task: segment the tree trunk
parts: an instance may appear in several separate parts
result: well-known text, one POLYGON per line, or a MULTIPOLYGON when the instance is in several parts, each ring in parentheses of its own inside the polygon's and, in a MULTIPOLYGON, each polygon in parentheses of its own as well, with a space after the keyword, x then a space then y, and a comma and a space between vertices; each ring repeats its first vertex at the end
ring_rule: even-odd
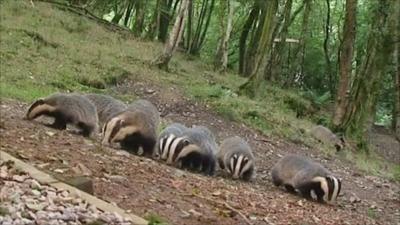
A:
POLYGON ((130 2, 129 0, 128 6, 125 13, 124 24, 125 27, 129 27, 130 28, 129 24, 133 9, 133 8, 135 4, 135 0, 131 0, 130 2))
POLYGON ((388 0, 380 0, 374 8, 372 15, 374 19, 369 31, 368 36, 366 51, 360 71, 356 76, 350 93, 350 100, 347 109, 344 110, 345 114, 343 118, 343 123, 338 127, 344 131, 346 135, 358 140, 359 148, 363 149, 367 149, 366 135, 366 131, 368 127, 368 119, 371 115, 383 82, 387 67, 390 62, 387 60, 387 56, 392 56, 395 39, 393 32, 388 26, 387 19, 394 18, 398 15, 391 10, 394 1, 388 0))
POLYGON ((145 15, 146 5, 147 1, 143 0, 136 0, 135 8, 136 12, 135 23, 134 31, 136 36, 141 36, 143 30, 145 15))
POLYGON ((146 35, 146 39, 147 38, 151 40, 154 40, 157 32, 158 32, 159 28, 160 14, 160 1, 162 0, 157 0, 155 9, 153 13, 151 21, 149 26, 148 31, 146 35))
POLYGON ((256 49, 255 54, 250 58, 248 63, 251 63, 249 80, 247 82, 240 86, 240 93, 253 97, 256 95, 264 80, 264 77, 262 73, 258 73, 258 70, 263 60, 265 55, 270 52, 272 45, 272 36, 274 29, 276 14, 278 7, 278 0, 270 0, 265 6, 260 23, 263 25, 258 27, 258 32, 260 29, 260 35, 256 35, 256 41, 257 47, 252 46, 252 48, 256 49))
POLYGON ((288 73, 289 75, 284 82, 284 86, 288 87, 293 85, 297 79, 299 83, 304 75, 303 72, 306 44, 306 39, 308 36, 308 30, 309 18, 311 13, 312 5, 312 0, 304 0, 304 9, 302 22, 301 27, 301 31, 299 43, 293 52, 293 60, 290 66, 289 65, 288 73))
MULTIPOLYGON (((224 8, 227 10, 226 20, 226 24, 222 22, 223 18, 222 16, 221 21, 222 25, 221 27, 221 31, 222 31, 219 43, 217 50, 215 59, 214 64, 214 69, 219 71, 220 72, 225 72, 227 68, 228 62, 228 44, 230 37, 230 36, 232 29, 233 13, 234 9, 233 8, 233 4, 229 1, 231 0, 224 0, 223 3, 225 3, 222 8, 221 11, 225 11, 224 8)), ((222 13, 223 16, 226 13, 222 13)))
MULTIPOLYGON (((396 138, 400 143, 400 43, 398 38, 394 44, 394 50, 393 54, 394 58, 394 70, 393 74, 394 88, 393 112, 392 117, 392 127, 396 138)), ((394 37, 400 38, 400 17, 393 17, 391 21, 390 21, 393 28, 394 37)), ((400 1, 396 1, 393 8, 394 14, 400 15, 400 1)))
MULTIPOLYGON (((186 35, 191 37, 188 41, 187 52, 190 54, 194 55, 198 55, 201 48, 204 42, 209 25, 211 18, 213 10, 215 4, 215 0, 203 0, 201 6, 200 13, 197 19, 196 28, 194 33, 192 34, 191 32, 186 35)), ((191 26, 194 21, 191 20, 191 26)))
POLYGON ((172 4, 173 0, 160 0, 160 10, 159 23, 158 40, 164 43, 166 42, 168 35, 168 31, 169 23, 171 18, 170 15, 170 11, 172 4))
POLYGON ((331 17, 330 0, 326 0, 326 4, 327 10, 325 25, 325 37, 323 45, 325 58, 326 64, 326 75, 328 76, 329 82, 329 88, 331 96, 333 96, 335 88, 335 83, 334 78, 332 72, 332 67, 330 57, 329 46, 329 42, 331 26, 330 21, 331 17))
POLYGON ((333 117, 332 123, 335 130, 341 130, 343 124, 343 120, 346 112, 346 108, 348 103, 348 97, 350 86, 350 80, 352 72, 353 51, 356 33, 356 14, 357 0, 346 0, 346 10, 345 19, 343 27, 343 37, 341 45, 339 63, 339 87, 338 87, 335 105, 335 111, 333 117))
POLYGON ((168 69, 168 65, 176 48, 179 43, 182 36, 183 30, 185 23, 185 19, 187 16, 188 7, 189 3, 192 0, 182 0, 181 3, 178 14, 177 14, 174 25, 170 34, 168 40, 165 44, 163 53, 159 56, 155 62, 155 66, 156 65, 161 69, 169 70, 168 69))
POLYGON ((265 74, 266 79, 270 81, 274 81, 276 80, 278 75, 282 74, 282 68, 284 64, 282 60, 282 58, 285 54, 287 44, 286 41, 287 35, 288 33, 291 14, 293 0, 287 0, 285 4, 285 6, 283 14, 283 23, 278 35, 280 40, 279 42, 275 43, 275 46, 272 52, 270 60, 268 62, 264 72, 265 74))
POLYGON ((243 27, 239 42, 239 75, 244 76, 244 72, 246 65, 247 60, 245 56, 247 55, 246 51, 247 41, 248 36, 253 25, 256 21, 258 16, 259 11, 259 7, 256 3, 250 12, 249 16, 246 21, 243 27))

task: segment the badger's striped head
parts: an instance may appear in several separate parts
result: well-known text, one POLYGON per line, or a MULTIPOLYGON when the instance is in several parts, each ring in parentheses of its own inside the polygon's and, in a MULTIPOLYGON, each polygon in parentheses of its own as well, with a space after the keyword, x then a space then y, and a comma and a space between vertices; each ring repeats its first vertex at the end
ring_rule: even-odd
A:
POLYGON ((341 190, 341 180, 333 176, 328 176, 326 177, 315 177, 312 181, 317 184, 312 188, 310 188, 309 193, 310 191, 309 196, 313 199, 318 201, 325 202, 331 204, 333 204, 336 200, 341 190))
POLYGON ((227 168, 227 172, 231 174, 233 179, 239 179, 245 177, 251 176, 252 175, 247 173, 252 173, 252 172, 254 168, 254 163, 253 159, 244 154, 234 154, 227 160, 229 160, 227 168))
POLYGON ((102 144, 105 145, 115 143, 119 143, 123 149, 132 150, 139 154, 140 149, 147 155, 152 155, 154 146, 156 141, 155 135, 155 131, 146 126, 145 115, 140 113, 132 112, 125 112, 111 119, 103 126, 102 133, 102 144))
POLYGON ((44 99, 39 99, 36 101, 30 106, 26 115, 25 118, 29 120, 35 119, 37 117, 41 115, 47 115, 52 113, 56 111, 56 107, 48 104, 49 103, 46 103, 44 99))
POLYGON ((184 137, 176 137, 175 135, 171 134, 160 139, 158 151, 159 156, 161 160, 167 161, 167 164, 171 164, 175 162, 182 149, 188 145, 189 145, 189 141, 184 137))

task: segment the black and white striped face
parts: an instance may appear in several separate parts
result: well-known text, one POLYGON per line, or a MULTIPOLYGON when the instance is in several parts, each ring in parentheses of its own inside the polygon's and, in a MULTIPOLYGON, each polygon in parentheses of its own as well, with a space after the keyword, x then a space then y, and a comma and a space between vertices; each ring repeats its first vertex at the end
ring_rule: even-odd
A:
POLYGON ((319 187, 316 189, 312 189, 310 190, 310 194, 311 198, 315 200, 327 202, 327 203, 332 204, 335 202, 341 190, 341 180, 338 179, 332 176, 329 176, 325 177, 316 177, 312 180, 319 183, 319 187))
POLYGON ((247 156, 243 154, 233 154, 229 159, 228 165, 227 167, 228 173, 230 173, 231 174, 233 179, 237 179, 242 178, 244 173, 245 173, 253 167, 253 160, 251 159, 247 156))
POLYGON ((177 157, 182 150, 185 146, 189 145, 189 141, 186 138, 182 137, 176 137, 176 136, 172 134, 160 139, 159 148, 158 150, 160 159, 167 162, 167 164, 171 164, 175 162, 177 157))
POLYGON ((114 117, 109 121, 105 124, 102 130, 102 144, 104 145, 112 143, 119 142, 123 140, 128 136, 133 134, 139 131, 137 127, 132 124, 128 123, 122 118, 118 117, 114 117))

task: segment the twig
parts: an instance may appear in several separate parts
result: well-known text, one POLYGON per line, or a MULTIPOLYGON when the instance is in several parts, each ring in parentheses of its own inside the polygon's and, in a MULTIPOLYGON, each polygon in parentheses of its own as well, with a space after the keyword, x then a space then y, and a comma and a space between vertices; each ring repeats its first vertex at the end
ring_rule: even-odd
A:
POLYGON ((30 2, 33 8, 34 7, 36 6, 34 5, 33 0, 30 0, 30 2))
POLYGON ((203 196, 196 194, 191 194, 188 196, 194 196, 211 202, 215 204, 223 205, 223 206, 232 211, 236 213, 242 217, 248 225, 253 225, 249 219, 242 213, 238 210, 233 207, 226 202, 224 202, 216 200, 203 196))
POLYGON ((269 140, 265 139, 260 139, 254 138, 255 141, 258 141, 271 144, 275 146, 277 145, 273 142, 269 140))

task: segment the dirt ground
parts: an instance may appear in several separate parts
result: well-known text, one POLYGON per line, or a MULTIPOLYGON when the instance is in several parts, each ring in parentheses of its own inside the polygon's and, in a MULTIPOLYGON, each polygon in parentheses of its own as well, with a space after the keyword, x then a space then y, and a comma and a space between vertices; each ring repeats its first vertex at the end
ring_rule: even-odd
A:
POLYGON ((248 183, 229 180, 218 174, 214 177, 208 177, 176 169, 150 159, 131 155, 121 150, 101 147, 98 140, 84 138, 75 134, 71 130, 59 131, 42 125, 43 121, 27 121, 22 119, 29 104, 4 99, 1 104, 0 135, 0 149, 26 161, 62 180, 74 176, 83 175, 91 177, 94 183, 95 195, 140 216, 157 215, 171 224, 199 225, 204 224, 222 225, 235 224, 383 224, 400 224, 400 184, 377 177, 367 175, 357 170, 348 162, 342 162, 335 158, 324 158, 317 150, 294 144, 278 138, 262 136, 257 132, 240 124, 227 121, 213 113, 208 107, 186 99, 174 88, 163 88, 143 82, 125 82, 113 90, 123 93, 131 93, 150 100, 158 106, 164 121, 178 121, 187 125, 200 124, 208 126, 217 136, 219 141, 228 136, 237 135, 244 137, 252 147, 257 159, 257 176, 254 182, 248 183), (309 156, 322 163, 343 180, 343 189, 336 206, 331 206, 308 201, 273 186, 270 179, 269 170, 279 158, 288 153, 296 153, 309 156))

